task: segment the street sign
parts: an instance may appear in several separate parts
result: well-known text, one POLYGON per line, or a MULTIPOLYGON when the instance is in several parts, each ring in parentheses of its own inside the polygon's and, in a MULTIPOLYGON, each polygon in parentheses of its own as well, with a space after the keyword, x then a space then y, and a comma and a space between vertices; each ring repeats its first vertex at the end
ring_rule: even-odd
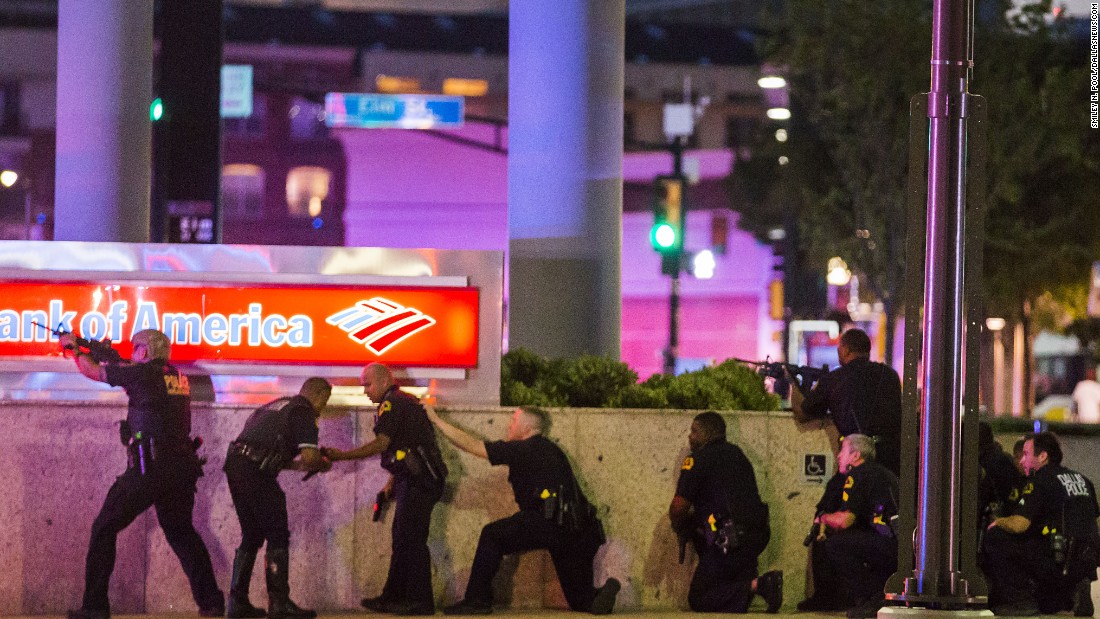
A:
POLYGON ((252 115, 253 107, 253 67, 249 65, 222 65, 221 70, 221 98, 220 109, 222 118, 247 118, 252 115))
POLYGON ((330 127, 424 129, 453 128, 462 127, 464 120, 464 98, 460 96, 430 95, 405 95, 338 93, 327 93, 325 100, 326 125, 330 127))

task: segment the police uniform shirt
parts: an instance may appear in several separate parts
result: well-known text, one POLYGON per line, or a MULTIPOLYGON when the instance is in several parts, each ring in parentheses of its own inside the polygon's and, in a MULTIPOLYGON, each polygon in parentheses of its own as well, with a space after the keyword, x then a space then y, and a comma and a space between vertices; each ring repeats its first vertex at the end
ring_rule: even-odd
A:
POLYGON ((1068 537, 1080 537, 1096 534, 1096 519, 1098 514, 1097 499, 1093 484, 1088 478, 1077 472, 1058 465, 1048 464, 1028 477, 1021 492, 1016 513, 1030 520, 1030 527, 1024 534, 1041 537, 1057 531, 1068 537))
POLYGON ((843 499, 844 487, 847 481, 848 475, 838 472, 832 476, 826 484, 821 498, 817 504, 816 509, 816 514, 822 514, 833 513, 841 510, 843 503, 843 499))
POLYGON ((858 357, 823 376, 805 397, 801 405, 803 412, 811 418, 823 418, 829 415, 842 436, 858 433, 879 438, 879 461, 892 470, 898 469, 900 465, 896 461, 900 456, 901 398, 901 383, 897 372, 887 365, 871 361, 865 357, 858 357))
POLYGON ((898 478, 890 471, 875 461, 866 461, 860 465, 849 470, 842 492, 842 504, 841 511, 851 512, 855 518, 853 528, 875 530, 880 533, 886 533, 891 517, 897 514, 898 478))
MULTIPOLYGON (((573 488, 575 483, 573 472, 563 451, 549 439, 539 433, 524 440, 484 442, 489 462, 493 465, 507 465, 509 469, 508 480, 513 489, 516 502, 521 510, 543 510, 543 501, 550 493, 557 492, 559 488, 573 488)), ((586 503, 582 493, 578 498, 579 503, 586 503)))
POLYGON ((684 459, 677 485, 676 494, 694 505, 696 517, 705 520, 713 513, 716 517, 735 516, 748 510, 756 514, 761 504, 753 468, 749 460, 738 446, 730 443, 723 438, 706 443, 684 459))
POLYGON ((984 507, 992 503, 998 503, 1000 507, 999 514, 1007 514, 1011 512, 1015 503, 1019 497, 1019 492, 1024 482, 1024 477, 1016 467, 1012 457, 1005 452, 998 443, 994 443, 981 449, 979 453, 979 462, 982 476, 979 485, 979 493, 980 507, 984 507))
MULTIPOLYGON (((416 397, 402 391, 395 386, 391 386, 380 402, 373 431, 376 436, 384 434, 390 438, 390 443, 382 454, 383 463, 403 459, 405 454, 419 446, 438 451, 434 429, 423 407, 416 397)), ((405 469, 398 469, 398 475, 405 475, 405 469)))
POLYGON ((291 460, 300 453, 301 449, 309 447, 317 448, 319 431, 316 420, 316 412, 308 399, 300 395, 277 399, 257 409, 247 420, 241 433, 236 440, 250 446, 267 449, 283 448, 289 451, 286 459, 291 460), (279 445, 279 436, 283 434, 283 444, 279 445))
POLYGON ((154 438, 163 446, 190 444, 191 418, 189 380, 178 369, 162 360, 153 360, 147 362, 131 364, 108 364, 105 369, 106 379, 110 385, 123 387, 129 397, 127 420, 135 436, 140 433, 142 437, 154 438))

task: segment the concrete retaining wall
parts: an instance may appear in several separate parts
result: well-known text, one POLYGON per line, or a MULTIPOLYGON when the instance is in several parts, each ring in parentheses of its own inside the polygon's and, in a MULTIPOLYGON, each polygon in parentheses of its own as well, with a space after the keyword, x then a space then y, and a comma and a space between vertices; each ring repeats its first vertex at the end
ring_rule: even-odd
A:
MULTIPOLYGON (((4 473, 0 502, 0 614, 57 614, 80 604, 84 559, 91 524, 113 479, 125 466, 124 452, 117 439, 117 422, 126 412, 119 404, 11 402, 0 402, 0 470, 4 473)), ((677 545, 666 512, 687 446, 686 436, 694 411, 564 410, 552 411, 554 425, 549 434, 567 450, 589 495, 603 513, 609 541, 597 556, 596 581, 612 576, 622 580, 621 608, 672 609, 684 607, 693 560, 677 565, 677 545)), ((386 478, 375 459, 339 464, 335 470, 302 483, 299 473, 282 473, 291 523, 291 586, 296 602, 324 610, 357 609, 360 597, 379 594, 388 565, 390 512, 383 523, 371 522, 373 500, 386 478)), ((743 447, 755 467, 760 490, 772 509, 773 540, 761 559, 761 569, 779 568, 786 572, 786 605, 791 606, 803 596, 806 554, 801 544, 821 486, 803 477, 804 455, 828 453, 824 432, 799 433, 787 413, 728 413, 729 438, 743 447)), ((449 603, 462 596, 481 526, 515 511, 505 470, 443 446, 451 470, 450 492, 434 513, 430 539, 434 582, 440 602, 449 603)), ((195 611, 181 570, 150 510, 120 536, 110 599, 115 613, 195 611)), ((233 552, 240 534, 221 467, 227 443, 238 433, 251 409, 221 405, 196 405, 193 431, 206 439, 207 475, 199 480, 194 521, 210 550, 220 584, 227 590, 233 552)), ((498 600, 520 608, 566 606, 547 554, 536 551, 506 565, 498 581, 498 600)), ((373 411, 330 409, 321 420, 321 443, 346 448, 372 438, 373 411)), ((459 425, 491 439, 502 438, 511 410, 455 410, 442 413, 459 425)), ((254 603, 263 601, 263 574, 257 569, 252 588, 254 603)))

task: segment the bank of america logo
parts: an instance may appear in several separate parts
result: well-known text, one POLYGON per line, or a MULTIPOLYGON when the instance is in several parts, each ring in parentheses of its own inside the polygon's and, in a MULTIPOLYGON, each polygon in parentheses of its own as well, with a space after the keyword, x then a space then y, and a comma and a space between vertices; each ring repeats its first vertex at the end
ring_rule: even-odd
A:
POLYGON ((380 297, 375 297, 368 300, 361 300, 352 307, 336 313, 326 318, 326 323, 336 326, 348 334, 349 338, 361 344, 379 356, 412 335, 435 324, 436 320, 414 308, 405 307, 380 297))

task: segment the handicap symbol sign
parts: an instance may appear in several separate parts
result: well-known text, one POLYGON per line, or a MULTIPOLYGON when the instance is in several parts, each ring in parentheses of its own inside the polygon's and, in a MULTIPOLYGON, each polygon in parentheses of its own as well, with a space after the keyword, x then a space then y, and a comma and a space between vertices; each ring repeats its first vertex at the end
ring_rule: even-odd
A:
POLYGON ((823 483, 827 473, 827 454, 804 454, 803 471, 803 481, 809 483, 823 483))

